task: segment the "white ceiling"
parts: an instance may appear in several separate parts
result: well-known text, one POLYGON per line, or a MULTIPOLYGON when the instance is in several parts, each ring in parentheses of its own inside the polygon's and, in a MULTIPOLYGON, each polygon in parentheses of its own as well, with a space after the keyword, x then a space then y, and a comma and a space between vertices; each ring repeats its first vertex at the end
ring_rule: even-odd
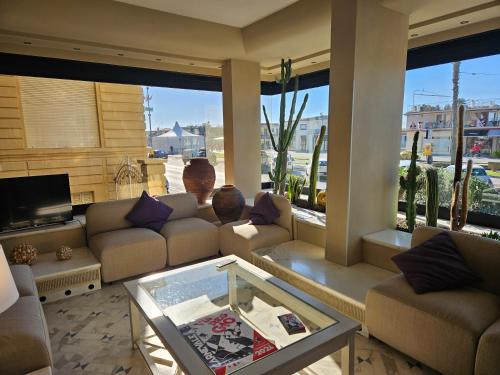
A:
POLYGON ((180 0, 114 0, 116 1, 142 7, 169 13, 241 28, 247 26, 280 10, 298 1, 299 0, 180 0))

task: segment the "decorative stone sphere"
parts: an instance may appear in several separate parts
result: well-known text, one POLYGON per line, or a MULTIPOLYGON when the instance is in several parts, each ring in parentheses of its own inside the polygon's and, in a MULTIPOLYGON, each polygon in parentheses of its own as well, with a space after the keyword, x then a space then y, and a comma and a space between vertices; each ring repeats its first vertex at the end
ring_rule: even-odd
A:
POLYGON ((317 204, 323 207, 326 207, 326 191, 322 191, 317 194, 317 204))
POLYGON ((72 255, 72 248, 68 246, 64 245, 62 245, 57 249, 56 254, 57 259, 61 261, 71 259, 72 255))
POLYGON ((12 249, 11 258, 14 264, 23 264, 32 265, 36 259, 38 252, 34 246, 30 244, 20 244, 16 246, 12 249))

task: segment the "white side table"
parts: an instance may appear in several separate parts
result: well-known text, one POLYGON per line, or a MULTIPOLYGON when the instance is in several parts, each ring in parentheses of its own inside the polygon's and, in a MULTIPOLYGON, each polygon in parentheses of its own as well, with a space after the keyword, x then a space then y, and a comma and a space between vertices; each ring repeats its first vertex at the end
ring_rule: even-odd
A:
POLYGON ((34 264, 32 265, 32 269, 40 299, 42 303, 50 302, 80 294, 101 289, 101 280, 100 271, 101 265, 91 252, 87 247, 73 249, 73 255, 70 260, 60 261, 56 258, 55 252, 40 254, 34 264))

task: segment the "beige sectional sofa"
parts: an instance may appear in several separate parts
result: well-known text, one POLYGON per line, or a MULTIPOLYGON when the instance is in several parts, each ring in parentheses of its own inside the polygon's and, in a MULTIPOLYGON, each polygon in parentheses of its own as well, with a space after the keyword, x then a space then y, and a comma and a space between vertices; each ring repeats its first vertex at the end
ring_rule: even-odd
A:
MULTIPOLYGON (((477 288, 467 288, 429 293, 416 295, 402 274, 398 274, 373 288, 368 293, 366 301, 366 324, 370 334, 445 375, 500 375, 500 242, 457 232, 449 232, 468 265, 484 280, 477 288)), ((412 236, 412 246, 422 243, 442 230, 435 228, 425 227, 416 229, 412 236)))
POLYGON ((125 218, 139 198, 116 201, 99 202, 88 207, 86 214, 86 222, 87 238, 89 247, 101 263, 102 281, 109 282, 161 269, 168 265, 173 266, 219 254, 218 227, 207 221, 197 217, 198 209, 196 197, 190 193, 181 193, 156 197, 161 201, 172 208, 173 212, 159 233, 145 228, 135 228, 125 218))
POLYGON ((49 336, 43 310, 38 295, 31 268, 26 265, 15 265, 10 268, 20 296, 16 303, 0 314, 0 374, 5 375, 15 375, 24 374, 44 368, 52 366, 51 350, 49 336))
MULTIPOLYGON (((284 196, 272 195, 272 200, 277 209, 280 211, 280 217, 274 221, 274 224, 268 225, 251 225, 248 219, 227 223, 221 226, 219 230, 219 239, 220 249, 223 255, 228 255, 233 254, 247 261, 251 262, 251 251, 264 247, 277 245, 291 240, 293 235, 292 228, 292 212, 290 203, 284 196)), ((260 192, 255 195, 254 203, 256 202, 266 193, 260 192)))

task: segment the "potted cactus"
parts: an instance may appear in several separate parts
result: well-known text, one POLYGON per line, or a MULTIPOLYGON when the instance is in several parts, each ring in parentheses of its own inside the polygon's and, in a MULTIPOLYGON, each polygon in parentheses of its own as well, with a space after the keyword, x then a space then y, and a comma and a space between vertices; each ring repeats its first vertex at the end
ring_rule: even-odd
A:
POLYGON ((317 188, 318 170, 320 153, 326 131, 326 125, 321 126, 320 133, 316 141, 312 157, 310 176, 309 190, 308 199, 308 203, 311 208, 314 208, 317 202, 317 188))
POLYGON ((279 130, 278 137, 276 140, 271 130, 271 124, 269 120, 265 106, 263 106, 263 110, 267 127, 273 148, 277 153, 276 163, 272 172, 269 172, 269 176, 273 184, 273 193, 276 194, 284 195, 286 182, 287 168, 288 149, 305 107, 308 99, 308 94, 305 95, 299 111, 294 121, 294 118, 299 82, 298 76, 295 77, 294 84, 294 91, 288 118, 288 121, 285 120, 286 114, 286 88, 291 79, 292 71, 292 61, 289 59, 286 63, 282 58, 281 63, 281 76, 280 80, 281 86, 280 112, 279 123, 279 130))

